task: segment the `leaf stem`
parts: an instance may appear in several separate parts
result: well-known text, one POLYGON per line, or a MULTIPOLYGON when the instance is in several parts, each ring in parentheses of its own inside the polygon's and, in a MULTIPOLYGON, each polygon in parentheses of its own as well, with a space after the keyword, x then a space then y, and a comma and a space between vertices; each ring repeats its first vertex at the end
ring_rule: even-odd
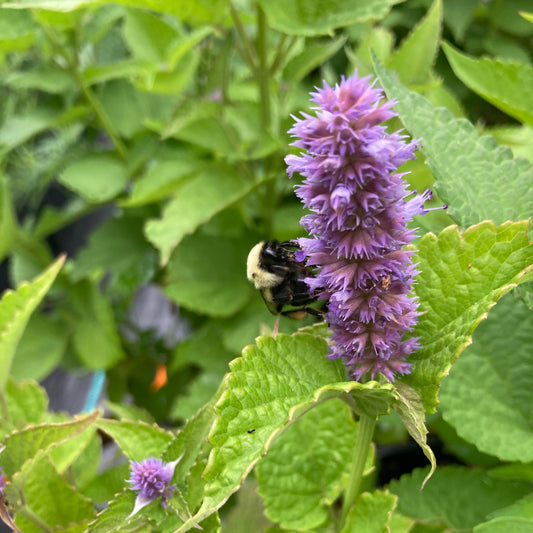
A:
POLYGON ((267 41, 267 23, 265 14, 258 2, 257 5, 257 52, 259 60, 258 76, 261 107, 261 119, 265 130, 269 131, 271 123, 271 110, 270 101, 271 97, 270 90, 270 69, 268 65, 267 52, 268 52, 267 41))
POLYGON ((348 487, 347 488, 343 502, 341 520, 341 528, 345 525, 347 516, 355 501, 360 491, 365 465, 372 441, 376 422, 376 418, 365 415, 361 415, 359 421, 359 428, 358 439, 355 447, 348 487))
POLYGON ((230 6, 231 14, 233 20, 235 24, 235 27, 243 43, 243 48, 239 50, 241 54, 247 62, 252 70, 255 71, 257 68, 257 60, 255 54, 254 49, 247 34, 243 24, 232 2, 230 2, 230 6))
POLYGON ((38 515, 29 507, 25 505, 25 506, 20 507, 17 511, 18 514, 24 517, 42 531, 48 533, 52 533, 52 528, 38 515))

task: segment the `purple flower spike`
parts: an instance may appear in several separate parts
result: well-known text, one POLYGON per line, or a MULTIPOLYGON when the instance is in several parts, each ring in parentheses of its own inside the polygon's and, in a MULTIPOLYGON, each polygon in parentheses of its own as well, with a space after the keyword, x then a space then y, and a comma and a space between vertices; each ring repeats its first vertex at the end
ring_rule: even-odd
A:
POLYGON ((306 280, 311 292, 318 293, 320 299, 329 301, 327 319, 333 333, 333 341, 329 356, 333 359, 342 358, 352 379, 359 380, 368 372, 373 380, 379 372, 392 382, 397 374, 408 374, 412 368, 405 358, 419 347, 417 338, 403 339, 405 333, 413 329, 418 316, 416 299, 408 296, 417 272, 411 261, 412 252, 401 249, 415 237, 414 231, 406 229, 406 224, 415 214, 425 214, 424 201, 432 196, 429 191, 419 194, 408 191, 401 174, 394 173, 399 166, 409 159, 413 159, 418 142, 409 142, 398 132, 389 134, 381 123, 397 114, 392 109, 394 101, 378 106, 384 92, 370 84, 370 77, 358 78, 357 74, 332 87, 326 85, 311 96, 316 105, 314 116, 306 114, 297 119, 289 133, 298 139, 292 144, 304 150, 300 155, 287 155, 288 174, 300 173, 305 179, 296 189, 296 194, 311 213, 303 217, 301 223, 312 237, 299 239, 299 243, 306 256, 306 264, 317 269, 316 278, 306 280))
POLYGON ((161 496, 161 505, 166 509, 167 500, 171 497, 172 493, 176 488, 174 484, 170 485, 176 465, 180 461, 182 456, 176 460, 166 464, 162 460, 152 457, 145 459, 140 463, 133 461, 130 463, 132 470, 131 476, 128 481, 132 486, 132 490, 138 491, 134 508, 130 516, 134 515, 141 509, 157 498, 161 496))

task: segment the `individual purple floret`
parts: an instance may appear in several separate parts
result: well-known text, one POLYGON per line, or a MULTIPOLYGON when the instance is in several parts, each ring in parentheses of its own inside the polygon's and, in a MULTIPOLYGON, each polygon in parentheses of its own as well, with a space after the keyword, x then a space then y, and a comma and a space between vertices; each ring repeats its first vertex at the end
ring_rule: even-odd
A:
POLYGON ((142 508, 150 503, 157 498, 161 496, 161 504, 165 509, 168 500, 176 488, 174 484, 170 485, 174 472, 175 468, 181 457, 174 461, 166 464, 162 460, 151 457, 140 462, 131 461, 130 465, 132 469, 131 476, 128 482, 132 485, 131 489, 138 492, 134 508, 130 516, 134 515, 142 508))
POLYGON ((288 133, 298 139, 292 144, 304 150, 300 155, 288 155, 286 161, 290 177, 296 172, 305 177, 301 185, 296 186, 296 194, 311 213, 302 218, 301 223, 312 238, 299 238, 299 243, 306 256, 306 264, 317 269, 317 276, 306 280, 311 292, 328 301, 327 319, 334 336, 329 358, 342 358, 352 379, 358 380, 368 372, 373 380, 380 372, 393 382, 395 374, 408 374, 412 368, 405 358, 419 347, 418 339, 413 337, 403 340, 404 334, 413 329, 418 317, 416 298, 409 296, 417 270, 411 261, 413 252, 401 249, 415 237, 414 231, 406 228, 406 223, 416 214, 425 214, 424 201, 431 197, 429 190, 420 195, 409 191, 401 175, 393 172, 408 159, 413 159, 418 142, 409 142, 398 132, 389 134, 381 123, 396 115, 390 101, 379 106, 384 91, 370 85, 370 77, 358 78, 357 74, 332 87, 326 85, 310 96, 317 105, 314 115, 303 114, 288 133))
POLYGON ((0 466, 0 495, 3 494, 3 489, 5 488, 7 480, 7 478, 3 473, 3 468, 4 467, 0 466))

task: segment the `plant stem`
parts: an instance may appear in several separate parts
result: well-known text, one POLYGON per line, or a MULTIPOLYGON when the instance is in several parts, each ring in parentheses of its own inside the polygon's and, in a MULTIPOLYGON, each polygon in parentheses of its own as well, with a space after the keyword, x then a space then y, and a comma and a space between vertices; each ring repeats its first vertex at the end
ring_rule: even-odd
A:
POLYGON ((32 509, 25 505, 25 506, 20 507, 17 511, 18 514, 24 517, 42 531, 47 533, 51 533, 52 529, 40 516, 35 513, 32 509))
POLYGON ((352 507, 360 491, 365 464, 372 441, 376 419, 366 415, 361 415, 359 421, 359 429, 358 438, 354 452, 349 482, 345 495, 343 503, 341 519, 341 526, 342 528, 345 524, 348 513, 352 507))
POLYGON ((235 27, 243 43, 243 48, 241 49, 241 53, 248 64, 254 72, 257 68, 257 63, 256 58, 253 47, 247 34, 243 24, 232 2, 230 2, 230 9, 232 18, 235 24, 235 27))
POLYGON ((261 108, 261 119, 264 127, 267 131, 270 130, 271 120, 271 110, 270 101, 271 97, 270 90, 270 70, 267 59, 267 24, 265 14, 258 2, 257 7, 257 52, 259 60, 259 67, 258 71, 261 108))

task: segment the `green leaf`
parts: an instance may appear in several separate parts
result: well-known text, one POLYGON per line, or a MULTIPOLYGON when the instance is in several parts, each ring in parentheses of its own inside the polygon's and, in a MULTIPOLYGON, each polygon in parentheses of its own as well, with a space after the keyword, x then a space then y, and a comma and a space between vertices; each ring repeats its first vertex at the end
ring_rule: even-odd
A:
POLYGON ((3 10, 0 20, 0 51, 20 51, 25 50, 31 46, 35 40, 37 34, 36 29, 36 25, 32 18, 31 14, 27 12, 22 12, 3 10))
POLYGON ((140 461, 151 456, 160 457, 173 439, 172 434, 162 429, 156 425, 151 425, 146 423, 126 420, 119 421, 102 419, 98 421, 98 427, 112 438, 117 444, 129 460, 136 461, 140 461))
POLYGON ((163 63, 167 60, 170 47, 179 35, 174 28, 167 24, 160 18, 143 11, 137 10, 128 10, 124 19, 123 34, 126 44, 132 53, 137 59, 151 63, 163 63))
POLYGON ((448 27, 455 37, 456 41, 463 42, 466 30, 468 28, 474 17, 478 2, 477 0, 446 0, 444 7, 444 19, 448 27))
POLYGON ((244 273, 247 255, 253 243, 247 240, 208 236, 196 236, 183 241, 173 254, 167 266, 168 283, 164 290, 165 294, 185 308, 201 314, 221 317, 230 316, 243 307, 251 295, 252 289, 244 273))
POLYGON ((98 412, 95 412, 87 416, 77 418, 71 421, 61 423, 45 424, 27 427, 22 430, 14 432, 7 437, 4 442, 4 447, 0 456, 5 473, 10 477, 22 467, 27 461, 35 458, 39 455, 62 442, 74 438, 87 428, 91 426, 98 417, 98 412))
POLYGON ((5 402, 7 407, 8 417, 0 419, 0 439, 3 439, 4 434, 17 428, 22 428, 30 424, 38 424, 42 421, 47 409, 48 403, 48 399, 46 393, 37 383, 30 381, 24 381, 17 383, 9 379, 5 393, 5 402))
POLYGON ((0 251, 0 262, 10 252, 16 238, 17 223, 15 211, 13 203, 6 179, 2 176, 0 176, 0 251))
POLYGON ((270 25, 279 32, 295 35, 318 35, 331 33, 335 28, 350 25, 355 23, 382 19, 399 0, 369 0, 354 3, 348 0, 295 0, 288 2, 281 0, 261 0, 260 4, 266 13, 270 25))
POLYGON ((6 76, 4 83, 15 90, 22 90, 26 89, 39 90, 50 93, 57 94, 69 91, 74 85, 74 79, 71 75, 64 71, 47 65, 41 65, 35 69, 26 71, 16 71, 6 76))
POLYGON ((80 159, 66 168, 59 176, 59 182, 88 201, 94 203, 102 203, 112 199, 120 193, 124 188, 128 180, 128 174, 124 164, 109 154, 102 153, 100 154, 90 154, 80 159))
POLYGON ((471 342, 472 333, 498 299, 519 283, 528 281, 532 273, 531 266, 533 262, 533 245, 527 240, 528 222, 506 223, 496 228, 491 222, 484 222, 468 228, 462 235, 455 226, 447 227, 438 237, 427 233, 418 243, 419 250, 416 261, 421 272, 417 277, 416 294, 419 298, 421 315, 414 333, 419 336, 422 348, 410 356, 409 360, 413 363, 412 373, 399 379, 419 391, 427 412, 433 412, 437 404, 436 396, 440 381, 449 371, 451 365, 464 348, 471 342))
POLYGON ((475 333, 473 345, 468 348, 453 368, 448 379, 444 381, 440 393, 443 417, 456 428, 459 435, 482 451, 496 456, 505 461, 533 462, 533 414, 531 410, 533 399, 533 340, 531 336, 533 329, 533 314, 522 302, 508 295, 492 310, 487 319, 475 333))
POLYGON ((31 378, 37 380, 43 379, 57 366, 65 351, 68 339, 65 334, 64 327, 44 314, 35 314, 30 319, 16 351, 11 370, 11 375, 16 379, 26 379, 31 378))
POLYGON ((61 256, 45 271, 31 282, 22 284, 16 291, 9 290, 4 293, 0 302, 0 352, 2 356, 0 360, 0 391, 4 390, 18 344, 31 315, 49 290, 64 262, 65 257, 61 256))
POLYGON ((71 278, 76 281, 86 277, 108 274, 107 288, 114 293, 131 295, 132 291, 149 281, 152 277, 157 265, 157 257, 155 251, 144 238, 143 231, 143 219, 130 216, 124 216, 120 218, 112 218, 103 223, 90 237, 88 245, 80 251, 74 262, 74 269, 71 274, 71 278))
POLYGON ((530 483, 499 480, 491 477, 483 471, 454 466, 455 467, 440 467, 420 492, 420 487, 427 471, 423 469, 416 469, 411 474, 405 475, 398 481, 391 482, 389 488, 392 493, 399 496, 398 512, 421 521, 444 525, 448 528, 457 530, 468 529, 485 520, 488 514, 509 505, 530 492, 531 488, 530 483))
POLYGON ((201 169, 204 163, 193 156, 190 151, 180 150, 174 150, 172 159, 158 162, 148 169, 147 172, 135 181, 131 194, 128 198, 120 202, 120 206, 131 207, 143 205, 159 201, 177 193, 180 189, 197 171, 201 169))
POLYGON ((515 157, 524 157, 533 163, 533 129, 528 126, 498 125, 500 126, 493 126, 487 129, 486 132, 496 138, 499 144, 503 144, 509 146, 512 150, 515 157))
POLYGON ((434 0, 433 4, 423 19, 417 24, 390 58, 388 68, 397 72, 404 83, 410 85, 428 83, 431 77, 431 72, 439 49, 442 21, 442 0, 434 0))
POLYGON ((533 529, 533 519, 529 519, 520 517, 498 517, 482 524, 477 525, 473 530, 474 533, 530 533, 533 529))
MULTIPOLYGON (((196 0, 181 0, 178 2, 168 2, 168 0, 117 0, 117 3, 127 6, 142 9, 146 9, 174 15, 184 22, 189 22, 195 24, 220 22, 225 10, 226 4, 225 0, 205 0, 200 3, 196 0)), ((62 12, 70 12, 87 6, 94 5, 106 4, 106 0, 20 0, 17 2, 4 2, 1 7, 6 7, 18 9, 28 8, 39 9, 62 12)))
MULTIPOLYGON (((82 524, 86 527, 87 523, 94 518, 95 512, 92 503, 77 492, 67 482, 57 471, 45 455, 38 460, 32 462, 32 466, 26 474, 24 485, 24 505, 28 507, 42 520, 47 524, 57 527, 66 527, 75 524, 82 524)), ((16 518, 17 526, 26 532, 35 531, 35 524, 19 513, 16 518)), ((38 527, 37 531, 42 531, 38 527)), ((14 480, 16 484, 16 475, 14 480)))
POLYGON ((105 298, 94 284, 88 281, 83 281, 72 287, 70 295, 72 307, 75 313, 74 331, 72 339, 76 353, 87 368, 94 370, 110 368, 125 357, 121 344, 110 302, 105 298))
POLYGON ((197 176, 182 186, 178 194, 165 208, 161 218, 149 220, 145 227, 145 233, 149 241, 160 251, 162 265, 167 262, 173 249, 178 245, 185 236, 192 233, 202 224, 210 220, 213 216, 241 198, 251 190, 253 184, 243 180, 237 172, 218 164, 199 172, 197 176))
POLYGON ((332 398, 342 398, 356 412, 374 416, 387 412, 394 398, 391 384, 380 385, 376 382, 361 384, 357 382, 339 382, 343 377, 338 364, 327 359, 327 345, 323 338, 301 333, 290 336, 280 334, 275 337, 258 337, 255 346, 248 346, 243 351, 243 357, 231 362, 231 372, 226 378, 226 389, 216 407, 218 416, 208 439, 214 446, 204 477, 207 483, 203 503, 195 516, 185 523, 180 531, 204 518, 219 508, 240 485, 248 473, 267 450, 276 436, 298 417, 315 405, 332 398))
POLYGON ((504 112, 520 121, 533 126, 533 97, 529 90, 533 83, 533 67, 527 64, 513 63, 491 58, 474 59, 457 51, 451 46, 444 43, 443 48, 454 72, 465 85, 504 112))
POLYGON ((437 465, 435 456, 427 443, 427 437, 428 431, 425 424, 425 410, 419 392, 399 381, 395 384, 399 399, 392 405, 411 436, 422 449, 425 455, 431 463, 431 467, 427 477, 424 481, 424 483, 432 476, 435 471, 437 465))
POLYGON ((292 58, 283 69, 282 78, 285 82, 294 84, 300 81, 313 70, 320 66, 337 53, 345 43, 346 39, 345 37, 323 42, 313 42, 306 46, 301 53, 292 58))
POLYGON ((366 492, 361 494, 358 498, 356 503, 348 515, 346 524, 340 533, 369 533, 386 532, 390 531, 390 523, 393 511, 396 506, 398 498, 394 495, 387 492, 376 491, 372 493, 366 492))
MULTIPOLYGON (((357 439, 357 428, 348 407, 338 400, 321 404, 304 416, 279 437, 266 456, 258 465, 256 473, 259 484, 259 494, 264 498, 266 517, 286 529, 310 530, 322 525, 327 521, 332 503, 337 499, 343 489, 342 478, 349 475, 353 454, 353 449, 357 439)), ((366 469, 372 468, 373 454, 369 454, 366 469)))
POLYGON ((0 129, 0 148, 7 151, 11 150, 30 139, 34 136, 55 125, 60 114, 59 112, 42 107, 33 110, 23 115, 10 115, 4 120, 0 129))
POLYGON ((422 138, 422 150, 429 166, 436 179, 436 188, 440 198, 449 204, 449 214, 464 227, 486 220, 493 220, 497 225, 509 220, 524 220, 531 216, 533 209, 533 172, 529 163, 522 159, 513 159, 510 150, 506 147, 498 146, 493 138, 488 136, 480 137, 471 123, 464 119, 455 119, 448 110, 442 108, 434 109, 425 98, 405 88, 384 69, 378 59, 374 57, 374 66, 388 97, 397 99, 396 109, 401 119, 414 138, 422 138))

